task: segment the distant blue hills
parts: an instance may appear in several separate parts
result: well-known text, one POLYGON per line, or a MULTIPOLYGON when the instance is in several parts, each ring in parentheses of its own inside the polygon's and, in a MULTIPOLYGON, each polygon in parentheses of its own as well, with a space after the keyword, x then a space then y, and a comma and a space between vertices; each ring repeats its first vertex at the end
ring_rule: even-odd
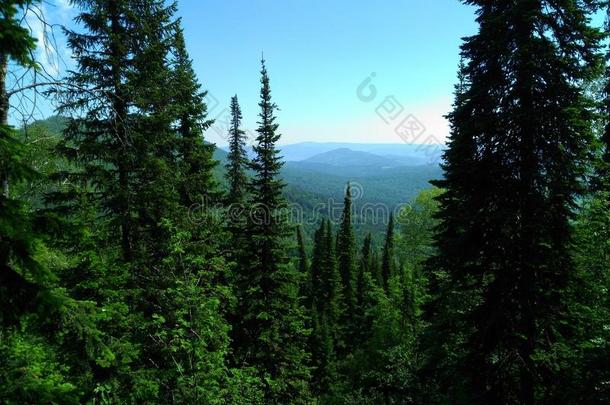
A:
MULTIPOLYGON (((307 160, 326 153, 332 152, 336 155, 344 155, 349 158, 348 151, 354 152, 350 155, 366 158, 366 155, 358 154, 356 152, 363 152, 392 160, 397 160, 407 165, 414 165, 432 163, 438 163, 440 159, 440 151, 442 147, 438 145, 424 145, 400 143, 392 144, 345 143, 329 142, 330 143, 310 142, 303 142, 294 144, 279 146, 285 161, 300 161, 307 160)), ((371 159, 378 159, 373 156, 367 156, 371 159)))
MULTIPOLYGON (((330 199, 341 201, 347 181, 355 183, 363 190, 359 203, 386 204, 391 207, 408 202, 423 189, 431 187, 429 181, 441 178, 442 173, 439 163, 441 151, 439 147, 432 148, 428 145, 389 144, 327 143, 306 142, 296 144, 279 146, 285 163, 281 174, 288 187, 287 191, 292 196, 307 195, 309 199, 326 200, 330 199), (436 154, 433 160, 432 151, 436 154)), ((221 167, 226 161, 226 151, 218 148, 215 158, 221 162, 221 167)))

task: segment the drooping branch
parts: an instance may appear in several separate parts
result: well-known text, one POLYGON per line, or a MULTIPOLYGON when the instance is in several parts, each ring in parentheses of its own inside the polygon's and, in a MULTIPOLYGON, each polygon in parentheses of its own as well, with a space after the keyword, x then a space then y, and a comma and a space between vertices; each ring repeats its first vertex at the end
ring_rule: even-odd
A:
POLYGON ((51 86, 59 86, 68 85, 71 87, 75 87, 72 85, 70 85, 66 83, 60 82, 40 82, 38 83, 33 83, 7 92, 6 95, 9 98, 14 95, 21 92, 40 87, 51 86))

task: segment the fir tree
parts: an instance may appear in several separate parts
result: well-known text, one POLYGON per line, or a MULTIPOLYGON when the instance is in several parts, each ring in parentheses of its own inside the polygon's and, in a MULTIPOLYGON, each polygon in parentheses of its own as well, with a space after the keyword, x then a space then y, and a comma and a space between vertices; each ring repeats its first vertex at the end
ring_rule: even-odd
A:
POLYGON ((85 27, 85 33, 68 32, 69 42, 77 58, 78 70, 71 73, 70 80, 86 91, 67 91, 62 111, 75 114, 64 134, 63 151, 69 159, 69 171, 61 176, 72 181, 75 190, 63 190, 54 197, 75 213, 73 219, 93 231, 93 245, 80 244, 75 254, 90 260, 79 263, 80 281, 76 280, 72 288, 83 292, 83 298, 100 300, 110 315, 103 332, 114 343, 113 358, 94 367, 96 392, 119 402, 127 397, 134 401, 167 402, 212 402, 225 395, 230 385, 224 362, 228 347, 227 327, 219 301, 231 300, 225 290, 215 286, 225 262, 217 254, 217 245, 207 241, 220 239, 220 226, 206 217, 204 226, 194 226, 188 215, 190 205, 214 192, 212 149, 203 142, 202 131, 207 125, 205 104, 185 48, 179 24, 174 18, 175 5, 166 6, 163 1, 134 2, 124 1, 92 2, 77 2, 82 11, 78 19, 85 27), (96 255, 99 245, 107 250, 101 258, 96 255), (93 215, 82 216, 87 209, 93 210, 93 215), (205 336, 211 330, 215 336, 205 336))
POLYGON ((326 233, 325 221, 323 221, 321 225, 316 230, 314 234, 312 258, 309 268, 310 292, 308 297, 309 305, 308 307, 312 313, 319 313, 321 310, 319 298, 319 294, 321 290, 321 276, 326 255, 326 242, 325 231, 326 233))
MULTIPOLYGON (((81 10, 77 20, 82 26, 82 32, 67 31, 68 43, 75 56, 77 67, 67 79, 78 86, 64 90, 60 112, 70 117, 60 149, 69 163, 65 172, 58 174, 64 185, 49 200, 69 214, 72 222, 92 232, 91 236, 84 240, 65 238, 64 244, 77 244, 72 254, 83 259, 75 268, 69 286, 84 299, 99 300, 110 317, 103 325, 105 338, 112 342, 113 359, 93 365, 93 383, 100 395, 119 401, 129 396, 142 400, 151 400, 155 395, 149 389, 137 389, 146 380, 146 364, 133 362, 140 354, 136 341, 147 342, 144 315, 139 311, 145 298, 140 293, 147 275, 145 263, 135 261, 150 254, 159 259, 156 250, 146 251, 146 241, 156 242, 152 236, 157 228, 157 211, 152 203, 154 185, 144 189, 149 183, 144 179, 167 180, 166 174, 158 178, 155 149, 160 146, 157 136, 168 135, 169 125, 152 129, 162 122, 158 111, 163 103, 157 98, 161 90, 150 83, 163 78, 159 75, 166 53, 161 49, 159 34, 149 22, 151 8, 126 1, 95 2, 85 0, 74 3, 81 10), (144 133, 155 136, 145 142, 144 133), (97 250, 104 246, 103 255, 97 250), (144 62, 151 57, 150 66, 144 62), (112 395, 102 394, 109 389, 112 395)), ((164 207, 171 189, 164 186, 158 190, 164 207)), ((164 233, 157 246, 169 239, 164 233)))
POLYGON ((229 185, 229 189, 227 199, 229 205, 234 204, 241 206, 245 201, 248 183, 247 173, 248 159, 246 154, 245 145, 246 139, 245 132, 241 128, 242 112, 238 101, 237 94, 231 98, 231 123, 229 131, 229 152, 227 156, 226 175, 229 185))
MULTIPOLYGON (((133 176, 133 163, 132 140, 128 130, 133 123, 127 111, 134 103, 127 81, 134 68, 133 53, 134 39, 130 34, 135 32, 136 21, 135 12, 130 6, 128 1, 108 1, 100 3, 88 0, 79 0, 74 3, 82 12, 77 19, 83 26, 84 32, 67 31, 68 44, 75 56, 77 70, 71 73, 67 80, 77 85, 79 90, 69 88, 61 94, 63 102, 59 109, 60 114, 76 117, 70 119, 64 133, 64 141, 60 151, 76 166, 76 170, 61 175, 75 185, 91 184, 86 188, 91 200, 97 203, 110 224, 108 240, 120 240, 120 250, 124 260, 129 261, 133 254, 132 238, 133 232, 131 180, 133 176), (81 109, 85 110, 83 115, 75 114, 81 109), (101 54, 98 49, 105 50, 101 54)), ((70 193, 66 195, 57 195, 54 203, 60 203, 62 198, 69 205, 73 197, 70 193)))
MULTIPOLYGON (((352 221, 351 185, 348 183, 346 188, 341 223, 337 238, 337 259, 340 276, 341 274, 343 296, 345 301, 344 305, 345 309, 343 322, 345 330, 348 334, 355 328, 351 318, 354 312, 356 303, 355 300, 355 290, 354 286, 355 280, 355 238, 352 221)), ((345 337, 349 339, 350 335, 345 337)))
POLYGON ((371 299, 372 290, 376 287, 371 271, 372 263, 372 236, 369 232, 364 240, 361 251, 360 263, 357 276, 356 285, 356 303, 355 310, 353 315, 354 319, 354 339, 353 346, 357 346, 366 340, 370 331, 372 321, 369 317, 368 314, 374 304, 371 299))
POLYGON ((310 274, 309 269, 309 262, 304 242, 303 237, 302 227, 300 225, 296 227, 296 235, 298 251, 298 266, 297 266, 300 276, 300 298, 304 298, 306 301, 304 302, 305 308, 309 309, 310 305, 308 297, 310 297, 311 286, 311 282, 309 279, 310 274))
POLYGON ((572 277, 571 287, 568 292, 571 305, 570 312, 570 322, 575 332, 570 338, 573 358, 569 369, 565 371, 575 383, 556 387, 566 402, 581 403, 603 403, 610 394, 610 387, 605 383, 610 377, 610 370, 605 364, 610 355, 610 330, 607 326, 607 321, 610 317, 610 299, 607 292, 610 287, 610 204, 607 192, 601 192, 585 202, 575 225, 575 238, 574 255, 576 270, 572 277))
MULTIPOLYGON (((247 170, 249 162, 246 154, 245 145, 245 133, 241 128, 242 115, 237 96, 231 98, 231 122, 229 132, 229 152, 227 157, 226 172, 225 176, 228 183, 228 193, 226 198, 226 202, 228 211, 228 224, 227 228, 231 235, 229 248, 231 252, 230 256, 237 267, 243 267, 247 247, 245 230, 246 226, 247 207, 246 206, 248 191, 248 179, 247 170)), ((238 272, 234 277, 240 277, 238 272)))
POLYGON ((368 233, 363 242, 362 248, 360 254, 360 263, 357 280, 356 287, 356 301, 359 308, 362 304, 366 293, 364 285, 365 274, 371 274, 371 265, 372 243, 372 237, 371 233, 368 233))
POLYGON ((175 123, 179 136, 177 149, 179 154, 181 175, 179 188, 182 205, 189 207, 194 204, 212 203, 217 197, 217 185, 213 177, 213 169, 217 163, 213 160, 214 144, 204 143, 203 132, 211 126, 212 122, 207 116, 207 106, 204 100, 207 95, 207 91, 202 91, 192 66, 192 62, 187 51, 182 28, 177 27, 172 38, 173 42, 170 49, 173 55, 171 66, 170 87, 173 91, 172 106, 177 110, 172 113, 176 115, 175 123))
POLYGON ((22 161, 24 146, 17 141, 15 132, 8 122, 10 104, 7 90, 10 59, 22 66, 29 66, 35 63, 30 56, 35 47, 35 40, 26 28, 22 27, 18 16, 30 2, 26 1, 10 1, 3 3, 0 7, 2 18, 0 22, 3 32, 0 42, 0 176, 2 183, 2 193, 0 197, 0 228, 2 232, 0 236, 0 295, 3 309, 0 316, 0 324, 13 324, 18 321, 17 315, 23 311, 33 310, 36 304, 32 300, 38 296, 40 286, 51 276, 34 260, 36 240, 42 235, 36 235, 33 225, 22 202, 11 197, 9 186, 10 182, 19 182, 33 177, 34 171, 22 161), (30 274, 30 280, 22 275, 22 270, 30 274))
POLYGON ((272 101, 268 73, 263 59, 262 63, 259 124, 254 151, 256 155, 250 165, 255 177, 251 180, 249 205, 253 211, 248 217, 247 229, 248 235, 248 247, 245 267, 240 277, 245 281, 240 301, 242 319, 238 327, 245 339, 235 342, 244 362, 257 367, 266 385, 266 400, 271 403, 303 403, 308 401, 309 395, 308 388, 310 372, 307 365, 306 338, 303 309, 300 304, 298 296, 299 274, 288 262, 287 249, 288 226, 282 211, 287 205, 282 195, 283 185, 279 175, 282 164, 276 144, 280 138, 275 113, 277 107, 272 101))
POLYGON ((314 254, 312 259, 311 270, 312 287, 311 292, 313 327, 311 338, 312 363, 315 369, 313 383, 314 390, 318 393, 327 393, 330 388, 330 383, 334 380, 337 352, 344 349, 342 317, 343 311, 342 282, 336 262, 335 243, 330 221, 324 220, 316 232, 314 242, 314 254))
POLYGON ((576 197, 582 190, 580 182, 584 175, 588 151, 592 140, 590 104, 583 96, 579 85, 599 63, 596 53, 600 34, 588 25, 587 4, 524 0, 514 4, 478 0, 467 3, 478 6, 479 33, 465 40, 461 50, 466 63, 463 73, 467 80, 465 88, 459 89, 453 111, 449 116, 452 131, 448 150, 445 155, 445 178, 436 184, 447 190, 440 198, 440 223, 435 242, 439 252, 429 266, 448 275, 448 279, 438 297, 433 315, 434 326, 429 332, 437 337, 433 345, 446 360, 436 364, 444 368, 435 378, 454 400, 479 403, 534 403, 538 401, 561 401, 554 388, 562 376, 550 363, 565 361, 564 337, 571 333, 565 320, 566 306, 564 293, 573 265, 570 257, 571 233, 570 224, 576 197))
POLYGON ((384 283, 383 282, 382 269, 381 265, 381 261, 379 257, 379 253, 375 250, 372 251, 370 262, 371 260, 371 273, 375 282, 377 286, 383 288, 384 283))
POLYGON ((345 312, 345 299, 343 293, 343 287, 342 278, 338 268, 337 255, 335 250, 336 242, 333 236, 331 221, 327 219, 326 224, 324 245, 325 243, 323 264, 321 269, 320 280, 321 280, 319 298, 322 304, 322 312, 326 313, 327 320, 330 324, 331 330, 330 334, 334 345, 335 352, 341 352, 346 349, 345 332, 345 325, 343 321, 345 312))
POLYGON ((382 280, 384 288, 387 292, 389 279, 393 276, 395 271, 394 254, 394 219, 393 214, 390 214, 389 222, 387 227, 385 241, 382 254, 381 271, 382 280))
POLYGON ((29 6, 38 7, 38 1, 14 0, 0 3, 0 119, 0 179, 2 186, 0 199, 0 319, 0 403, 57 403, 76 404, 82 402, 86 378, 74 374, 80 359, 72 356, 74 348, 85 346, 92 358, 99 354, 100 345, 98 340, 97 319, 91 304, 74 300, 66 291, 58 275, 61 265, 57 264, 63 257, 49 246, 54 239, 60 237, 62 221, 46 212, 33 209, 32 205, 11 191, 40 176, 27 162, 25 145, 17 140, 17 132, 9 124, 10 95, 22 90, 6 91, 12 68, 32 68, 37 64, 33 58, 36 42, 27 27, 21 25, 29 6), (62 346, 65 341, 75 342, 75 346, 62 346))
POLYGON ((303 237, 302 228, 301 226, 296 226, 296 233, 298 248, 298 258, 299 256, 298 267, 299 271, 302 275, 306 275, 309 271, 308 272, 309 267, 307 255, 305 248, 303 237))

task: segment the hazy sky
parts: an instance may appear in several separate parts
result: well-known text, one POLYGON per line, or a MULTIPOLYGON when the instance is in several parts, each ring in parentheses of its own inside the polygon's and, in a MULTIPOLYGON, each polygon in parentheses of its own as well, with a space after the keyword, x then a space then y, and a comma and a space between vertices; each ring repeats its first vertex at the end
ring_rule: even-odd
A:
MULTIPOLYGON (((226 115, 231 95, 237 94, 244 113, 244 127, 252 132, 256 127, 258 106, 260 58, 264 54, 270 74, 273 97, 281 110, 278 114, 283 143, 306 141, 333 141, 383 143, 403 142, 394 129, 404 120, 411 124, 414 118, 425 127, 416 143, 443 142, 448 131, 444 115, 450 110, 462 37, 476 32, 473 9, 456 0, 281 0, 181 0, 178 4, 184 27, 188 48, 201 83, 211 93, 208 100, 211 116, 217 119, 217 125, 206 133, 207 140, 223 145, 226 128, 226 115), (371 81, 361 85, 369 77, 371 81)), ((69 0, 48 0, 44 6, 49 21, 65 25, 77 12, 69 7, 69 0)), ((59 38, 60 55, 69 60, 69 52, 59 38)), ((39 34, 41 30, 32 18, 33 30, 39 34)))
POLYGON ((405 117, 412 113, 427 129, 420 139, 442 142, 448 131, 443 115, 450 110, 462 37, 476 32, 474 9, 454 0, 386 0, 382 1, 358 0, 183 0, 179 5, 189 50, 199 77, 210 93, 210 107, 212 115, 220 117, 215 128, 208 133, 208 139, 221 144, 225 141, 217 135, 224 133, 226 108, 232 95, 237 93, 244 112, 244 127, 255 130, 259 85, 259 61, 263 52, 270 72, 273 97, 280 108, 279 121, 284 143, 306 141, 402 142, 393 130, 405 117), (365 103, 357 95, 358 86, 373 73, 377 97, 365 103), (387 101, 379 111, 388 123, 377 114, 378 107, 389 95, 396 98, 387 101))

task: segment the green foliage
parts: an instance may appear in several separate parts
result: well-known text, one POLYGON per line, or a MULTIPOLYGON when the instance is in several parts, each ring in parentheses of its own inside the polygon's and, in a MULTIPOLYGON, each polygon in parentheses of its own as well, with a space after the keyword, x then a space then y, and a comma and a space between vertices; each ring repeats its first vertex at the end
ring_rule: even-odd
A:
POLYGON ((346 334, 342 338, 349 341, 352 337, 351 331, 356 330, 356 325, 351 323, 352 317, 355 310, 356 302, 355 292, 356 256, 355 236, 352 221, 352 202, 351 187, 348 182, 346 189, 340 227, 337 238, 337 262, 339 273, 341 277, 341 288, 344 301, 343 306, 345 311, 342 321, 343 330, 346 334))
POLYGON ((0 333, 0 401, 11 404, 26 403, 79 403, 82 392, 71 376, 72 370, 63 357, 64 353, 61 349, 61 342, 67 333, 79 334, 81 344, 92 334, 97 333, 88 305, 71 299, 60 286, 57 271, 59 266, 55 253, 46 245, 60 225, 58 219, 34 208, 16 195, 40 177, 31 166, 31 157, 26 145, 19 140, 19 135, 8 123, 9 100, 6 91, 6 79, 9 57, 20 66, 29 66, 34 63, 31 57, 36 42, 27 28, 21 26, 22 20, 20 15, 33 1, 11 1, 0 4, 0 48, 2 52, 0 59, 0 176, 3 190, 0 198, 0 333))
POLYGON ((439 221, 435 217, 438 207, 438 198, 442 195, 442 190, 437 188, 433 188, 425 190, 418 194, 409 205, 405 206, 400 212, 397 221, 400 226, 401 231, 398 237, 397 243, 400 247, 399 255, 406 265, 413 268, 421 266, 434 252, 433 241, 434 231, 439 221))
POLYGON ((389 286, 389 282, 390 278, 394 276, 396 267, 394 249, 394 218, 392 213, 389 219, 387 228, 386 233, 385 241, 382 253, 381 268, 382 285, 387 292, 389 286))
POLYGON ((376 303, 368 311, 368 315, 373 321, 371 327, 369 339, 355 352, 354 356, 347 359, 343 367, 349 379, 351 388, 347 396, 351 403, 413 403, 416 390, 416 327, 407 315, 404 306, 404 290, 410 287, 404 284, 400 277, 393 277, 389 280, 387 293, 378 287, 374 287, 369 293, 369 300, 376 303))
POLYGON ((2 365, 0 369, 0 402, 8 404, 58 403, 65 404, 81 404, 81 394, 78 387, 69 380, 69 368, 60 362, 54 346, 39 336, 19 330, 6 329, 0 331, 0 358, 2 358, 2 365))
POLYGON ((297 268, 299 272, 300 280, 299 285, 300 283, 299 295, 300 299, 304 299, 305 308, 311 308, 311 303, 308 297, 311 297, 311 287, 310 270, 309 261, 306 250, 303 235, 302 227, 299 224, 296 228, 296 235, 298 252, 297 253, 298 261, 297 268))
POLYGON ((573 363, 566 368, 566 372, 571 371, 570 378, 573 383, 568 386, 556 387, 562 396, 575 402, 602 403, 610 396, 609 388, 607 382, 610 377, 609 369, 604 366, 610 355, 610 301, 608 292, 610 288, 610 204, 607 192, 600 192, 587 201, 577 219, 575 230, 575 247, 574 258, 576 266, 576 273, 573 277, 569 294, 571 305, 571 321, 576 327, 576 332, 569 347, 573 363))
MULTIPOLYGON (((610 209, 607 178, 608 130, 592 130, 594 105, 584 94, 601 99, 602 114, 608 115, 608 89, 584 88, 597 80, 599 32, 589 27, 587 17, 599 4, 526 0, 512 4, 482 0, 466 1, 478 7, 479 33, 464 40, 454 110, 450 115, 452 134, 439 187, 416 193, 439 174, 439 167, 393 167, 376 176, 369 168, 394 165, 391 158, 343 150, 284 165, 278 145, 281 139, 266 66, 262 60, 259 123, 253 161, 248 161, 238 97, 231 98, 230 153, 221 153, 202 138, 211 122, 174 5, 163 1, 76 0, 78 26, 66 34, 77 65, 60 94, 61 111, 71 118, 54 117, 18 131, 7 125, 6 69, 0 69, 0 176, 4 186, 0 205, 0 403, 217 404, 606 403, 609 397, 610 317, 610 209), (314 224, 290 224, 284 214, 288 201, 302 203, 308 215, 329 197, 345 199, 337 234, 328 218, 314 224), (416 196, 384 230, 370 223, 354 227, 361 204, 383 202, 391 208, 416 196), (366 199, 352 199, 351 185, 340 195, 348 177, 366 188, 366 199), (585 194, 582 186, 594 172, 599 178, 585 194), (227 196, 219 193, 218 181, 227 182, 227 196), (351 165, 364 157, 372 161, 357 167, 351 165)), ((21 25, 21 12, 35 1, 15 0, 0 4, 0 68, 9 61, 30 67, 35 41, 21 25)))
POLYGON ((280 138, 275 113, 277 106, 272 102, 268 72, 262 60, 259 124, 258 134, 254 148, 256 155, 250 164, 253 172, 248 203, 251 208, 246 224, 247 246, 243 268, 238 268, 239 317, 235 342, 238 358, 243 363, 256 367, 265 384, 265 400, 270 403, 307 403, 310 397, 309 390, 310 371, 307 363, 309 355, 306 351, 306 342, 308 331, 305 327, 305 315, 299 297, 299 273, 289 264, 287 240, 289 233, 288 224, 281 211, 287 205, 281 192, 284 186, 278 175, 282 164, 276 144, 280 138))
POLYGON ((429 267, 446 277, 426 316, 432 321, 429 346, 439 357, 431 354, 428 364, 438 372, 433 378, 450 400, 471 403, 529 403, 558 400, 553 389, 557 384, 568 384, 562 372, 569 358, 566 340, 571 334, 564 292, 574 268, 570 255, 571 233, 570 221, 587 167, 593 137, 591 103, 583 94, 580 84, 597 73, 600 59, 597 50, 601 34, 589 25, 590 2, 564 3, 524 1, 513 4, 477 0, 466 2, 478 7, 479 30, 476 35, 466 38, 461 50, 465 63, 461 70, 454 108, 450 115, 451 135, 444 165, 445 177, 434 184, 446 190, 439 198, 439 224, 434 241, 437 252, 429 267))
POLYGON ((245 132, 241 128, 242 113, 236 94, 231 100, 231 124, 229 132, 229 152, 227 156, 226 171, 226 176, 229 184, 228 199, 228 204, 244 204, 246 195, 248 182, 246 170, 248 165, 248 160, 245 149, 245 132))
MULTIPOLYGON (((36 39, 32 37, 28 28, 22 25, 22 15, 25 9, 31 5, 39 3, 39 0, 11 0, 0 3, 0 32, 2 32, 0 39, 0 47, 2 54, 0 64, 4 65, 6 56, 8 56, 22 66, 30 66, 34 64, 32 57, 32 52, 36 46, 36 39)), ((6 91, 3 87, 2 92, 6 91)))
POLYGON ((314 392, 323 393, 328 391, 332 382, 335 378, 335 364, 337 353, 345 350, 344 330, 345 314, 342 279, 338 270, 334 239, 330 221, 323 221, 315 234, 313 255, 310 269, 311 291, 307 301, 311 303, 312 333, 310 340, 310 349, 312 353, 312 363, 314 367, 313 380, 314 392))
POLYGON ((207 91, 202 91, 192 66, 187 50, 182 29, 178 27, 171 34, 170 51, 173 55, 169 67, 171 68, 169 89, 172 88, 173 97, 170 103, 175 110, 171 112, 175 117, 174 125, 179 135, 177 142, 178 162, 178 169, 181 174, 178 186, 182 204, 188 207, 206 201, 210 203, 218 199, 217 186, 212 174, 217 162, 213 160, 214 145, 202 141, 203 133, 213 122, 207 118, 207 106, 204 100, 207 95, 207 91))

